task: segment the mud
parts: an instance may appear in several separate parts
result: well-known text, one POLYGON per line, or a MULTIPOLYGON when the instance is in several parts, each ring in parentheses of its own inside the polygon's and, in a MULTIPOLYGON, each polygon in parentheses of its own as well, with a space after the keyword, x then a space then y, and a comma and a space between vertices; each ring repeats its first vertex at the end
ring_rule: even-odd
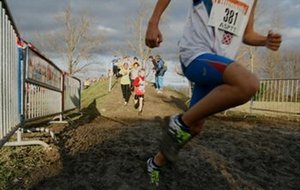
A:
POLYGON ((82 190, 99 189, 118 189, 122 190, 149 189, 170 189, 174 190, 191 189, 204 190, 245 189, 260 189, 295 190, 300 188, 300 123, 275 119, 232 117, 217 115, 209 118, 202 133, 185 146, 180 153, 177 163, 167 165, 162 169, 160 183, 158 187, 150 184, 145 168, 145 161, 158 150, 161 128, 165 126, 163 117, 184 110, 184 100, 175 94, 165 92, 162 96, 149 89, 146 97, 145 108, 142 116, 138 116, 131 103, 127 106, 123 106, 118 89, 113 93, 115 100, 108 98, 101 103, 93 102, 89 108, 100 111, 89 119, 88 123, 80 123, 68 127, 59 134, 59 144, 56 145, 59 151, 62 166, 57 175, 44 179, 31 188, 34 189, 78 189, 82 190))

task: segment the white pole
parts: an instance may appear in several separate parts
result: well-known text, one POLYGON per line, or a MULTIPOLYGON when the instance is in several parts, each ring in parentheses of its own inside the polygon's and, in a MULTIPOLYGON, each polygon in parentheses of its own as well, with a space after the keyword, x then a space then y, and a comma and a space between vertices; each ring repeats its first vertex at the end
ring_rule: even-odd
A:
POLYGON ((110 63, 110 68, 108 74, 109 80, 108 91, 111 92, 112 84, 113 70, 113 63, 110 63))

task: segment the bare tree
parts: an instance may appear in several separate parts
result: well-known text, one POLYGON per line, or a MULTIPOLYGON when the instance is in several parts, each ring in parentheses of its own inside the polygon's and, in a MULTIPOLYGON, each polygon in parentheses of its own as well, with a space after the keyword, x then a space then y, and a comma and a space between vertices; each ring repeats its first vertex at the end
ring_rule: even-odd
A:
POLYGON ((146 27, 145 23, 146 23, 149 16, 149 12, 147 8, 150 5, 145 1, 139 1, 139 7, 136 12, 136 14, 129 22, 129 29, 131 34, 132 34, 130 39, 128 42, 128 47, 140 58, 142 63, 142 67, 145 68, 145 65, 149 56, 151 52, 151 49, 146 46, 145 43, 145 35, 146 27))
MULTIPOLYGON (((269 50, 268 51, 264 57, 262 58, 264 61, 263 70, 267 78, 284 78, 286 77, 284 72, 285 68, 284 64, 282 61, 282 57, 281 55, 282 49, 279 50, 274 52, 269 50)), ((282 28, 282 19, 281 21, 282 16, 279 13, 279 11, 275 11, 278 13, 272 18, 271 28, 274 29, 274 28, 278 30, 278 29, 282 28)), ((277 32, 279 31, 274 31, 277 32)))
POLYGON ((69 5, 64 11, 63 14, 56 17, 57 21, 64 26, 59 30, 42 36, 35 36, 39 39, 37 44, 39 44, 41 49, 49 48, 54 52, 58 54, 63 58, 64 58, 68 73, 73 75, 81 71, 88 66, 97 62, 93 58, 93 54, 95 50, 99 48, 104 38, 102 35, 91 31, 91 19, 86 12, 78 16, 74 16, 72 13, 72 9, 69 5))
MULTIPOLYGON (((245 45, 243 45, 239 50, 236 60, 237 60, 241 63, 252 72, 255 73, 257 73, 259 69, 260 65, 256 63, 259 61, 259 57, 258 48, 256 47, 245 45)), ((254 20, 257 21, 257 17, 258 19, 265 11, 264 12, 264 7, 262 7, 262 4, 258 1, 255 12, 255 16, 254 20)))
MULTIPOLYGON (((237 59, 253 72, 258 74, 264 78, 284 78, 287 76, 286 71, 286 66, 283 60, 282 53, 281 55, 282 49, 275 52, 268 50, 255 47, 246 46, 242 46, 237 57, 237 59)), ((275 28, 275 32, 279 32, 278 29, 282 28, 282 15, 279 15, 280 11, 275 11, 277 14, 273 17, 269 28, 259 28, 260 32, 267 34, 268 30, 275 28)), ((265 7, 260 6, 263 4, 258 4, 256 12, 255 20, 260 17, 268 13, 265 11, 265 7)))
POLYGON ((81 71, 82 69, 91 64, 95 63, 92 57, 92 53, 95 48, 98 48, 103 39, 102 36, 96 35, 91 35, 90 30, 89 32, 91 22, 89 17, 83 15, 79 18, 73 17, 71 7, 66 7, 64 14, 61 18, 64 23, 64 39, 65 45, 62 50, 64 53, 68 67, 68 71, 71 75, 81 71), (85 62, 85 64, 80 64, 81 61, 85 62))
POLYGON ((243 45, 240 49, 238 54, 236 58, 237 61, 243 64, 246 68, 250 70, 252 72, 257 74, 259 65, 258 67, 257 61, 259 60, 258 56, 259 56, 257 51, 258 49, 259 48, 255 47, 243 45))
POLYGON ((300 74, 300 63, 299 65, 300 59, 300 52, 296 51, 292 49, 286 50, 282 57, 282 62, 284 63, 285 69, 285 76, 288 78, 299 78, 300 74))

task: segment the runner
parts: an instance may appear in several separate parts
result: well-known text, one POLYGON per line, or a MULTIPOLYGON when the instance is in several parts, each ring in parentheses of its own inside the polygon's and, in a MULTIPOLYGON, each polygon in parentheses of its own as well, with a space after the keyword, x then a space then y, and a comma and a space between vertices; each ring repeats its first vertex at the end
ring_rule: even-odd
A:
POLYGON ((122 94, 123 95, 124 103, 125 107, 128 104, 131 94, 130 86, 131 84, 129 75, 130 73, 129 63, 125 62, 122 67, 119 73, 121 77, 120 81, 122 94))
MULTIPOLYGON (((168 161, 175 161, 179 150, 196 135, 200 133, 206 117, 229 108, 246 103, 255 94, 259 87, 259 81, 255 75, 246 69, 234 60, 236 54, 241 43, 254 46, 264 46, 274 51, 279 49, 281 42, 281 35, 271 31, 265 36, 254 32, 254 14, 257 0, 193 0, 188 14, 188 18, 184 28, 184 33, 179 43, 180 60, 184 75, 195 84, 189 110, 184 113, 170 116, 169 123, 164 132, 160 150, 155 156, 147 159, 147 167, 152 183, 158 185, 160 168, 165 165, 168 161)), ((151 48, 158 47, 163 40, 162 35, 159 29, 159 23, 161 16, 169 4, 170 0, 158 0, 152 15, 149 21, 146 36, 146 45, 151 48)))
POLYGON ((135 78, 132 84, 133 84, 134 88, 134 106, 137 110, 138 108, 138 114, 141 115, 143 110, 144 103, 145 87, 145 69, 140 69, 139 71, 139 75, 135 78))
POLYGON ((135 90, 134 89, 133 82, 139 74, 140 69, 139 65, 140 66, 138 62, 134 62, 131 68, 130 75, 131 86, 129 87, 131 87, 131 91, 135 90))

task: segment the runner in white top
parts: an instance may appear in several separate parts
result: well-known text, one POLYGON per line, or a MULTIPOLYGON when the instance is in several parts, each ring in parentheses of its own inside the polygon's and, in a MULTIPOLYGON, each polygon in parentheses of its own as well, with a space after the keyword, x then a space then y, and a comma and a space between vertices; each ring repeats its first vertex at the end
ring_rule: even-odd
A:
POLYGON ((253 6, 254 0, 247 0, 243 2, 233 0, 229 1, 221 0, 223 1, 216 1, 213 7, 210 6, 213 4, 208 4, 203 1, 194 1, 189 10, 188 17, 184 30, 184 34, 179 44, 180 48, 180 53, 183 64, 186 66, 193 60, 200 55, 204 53, 214 53, 233 59, 242 41, 244 31, 253 6))
MULTIPOLYGON (((206 117, 216 113, 242 104, 248 101, 255 94, 259 87, 259 81, 255 75, 233 60, 242 41, 247 45, 260 46, 264 46, 272 50, 278 50, 281 43, 281 35, 270 31, 267 35, 262 35, 255 32, 253 27, 254 23, 254 14, 257 0, 192 0, 189 12, 183 35, 179 43, 180 59, 185 76, 195 84, 189 110, 182 114, 177 114, 170 117, 169 124, 166 128, 161 145, 160 150, 155 156, 147 160, 147 168, 151 178, 151 182, 158 184, 160 167, 164 165, 169 161, 175 161, 178 151, 194 136, 200 133, 206 117)), ((159 23, 161 16, 171 0, 158 0, 152 15, 149 21, 146 36, 146 45, 151 48, 158 47, 163 40, 162 35, 159 29, 159 23)))

